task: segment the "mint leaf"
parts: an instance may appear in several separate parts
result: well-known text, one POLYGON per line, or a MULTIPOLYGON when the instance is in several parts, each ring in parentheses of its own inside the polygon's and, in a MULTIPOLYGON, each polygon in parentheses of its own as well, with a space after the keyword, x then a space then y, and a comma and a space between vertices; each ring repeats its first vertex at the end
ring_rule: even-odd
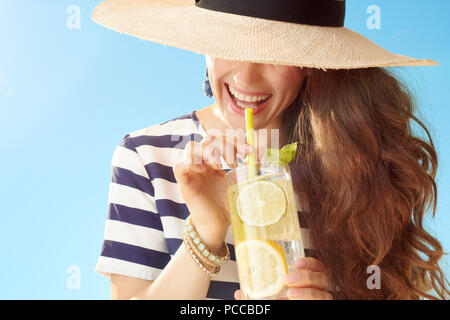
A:
POLYGON ((280 149, 273 149, 267 148, 266 151, 266 156, 268 161, 276 165, 285 166, 291 162, 295 157, 297 152, 298 146, 298 142, 293 142, 295 143, 288 144, 284 146, 280 149))

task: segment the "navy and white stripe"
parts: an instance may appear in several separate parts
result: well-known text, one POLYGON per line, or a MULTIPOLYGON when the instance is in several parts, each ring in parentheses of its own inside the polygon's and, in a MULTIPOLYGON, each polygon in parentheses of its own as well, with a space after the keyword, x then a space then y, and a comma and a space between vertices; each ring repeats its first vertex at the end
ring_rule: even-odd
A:
MULTIPOLYGON (((185 219, 190 213, 179 191, 172 169, 176 162, 183 157, 184 147, 190 140, 200 141, 207 133, 193 112, 180 117, 127 134, 116 148, 113 155, 111 165, 111 177, 103 246, 95 269, 98 273, 108 276, 113 273, 149 280, 154 280, 161 272, 182 243, 182 236, 185 219)), ((224 238, 230 249, 231 259, 212 280, 207 295, 208 299, 233 299, 234 291, 239 288, 237 269, 235 258, 231 226, 224 238)), ((299 218, 307 256, 311 256, 312 252, 308 242, 308 230, 300 211, 299 218)), ((223 162, 223 169, 230 169, 223 162)), ((300 208, 297 200, 297 208, 300 208)))

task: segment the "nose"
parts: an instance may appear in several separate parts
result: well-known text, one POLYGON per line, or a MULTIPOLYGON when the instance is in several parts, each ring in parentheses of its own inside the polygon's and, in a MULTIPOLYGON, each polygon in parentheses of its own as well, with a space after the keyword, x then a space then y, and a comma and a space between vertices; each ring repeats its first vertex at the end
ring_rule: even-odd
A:
POLYGON ((263 76, 262 73, 262 69, 263 65, 259 63, 245 62, 239 62, 236 73, 233 77, 234 82, 239 88, 251 90, 254 88, 258 88, 259 84, 262 80, 263 76))

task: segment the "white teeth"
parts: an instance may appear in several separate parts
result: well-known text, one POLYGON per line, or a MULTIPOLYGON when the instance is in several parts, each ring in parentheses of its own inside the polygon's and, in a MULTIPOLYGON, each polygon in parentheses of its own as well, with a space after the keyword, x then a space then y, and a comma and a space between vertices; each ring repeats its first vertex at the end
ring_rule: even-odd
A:
POLYGON ((254 109, 258 106, 255 104, 245 104, 241 102, 238 100, 236 100, 236 104, 240 107, 245 109, 246 108, 250 108, 254 109))
POLYGON ((247 102, 258 102, 266 99, 271 95, 259 96, 250 96, 241 94, 235 91, 230 87, 229 86, 229 90, 232 95, 238 99, 247 102))

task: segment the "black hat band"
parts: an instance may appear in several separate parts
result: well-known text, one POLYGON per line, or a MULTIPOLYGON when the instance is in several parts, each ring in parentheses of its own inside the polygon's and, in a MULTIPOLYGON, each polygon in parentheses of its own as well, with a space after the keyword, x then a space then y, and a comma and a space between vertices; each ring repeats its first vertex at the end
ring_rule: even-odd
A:
POLYGON ((195 6, 216 11, 272 20, 319 26, 338 27, 344 26, 345 14, 345 0, 195 0, 195 6))

